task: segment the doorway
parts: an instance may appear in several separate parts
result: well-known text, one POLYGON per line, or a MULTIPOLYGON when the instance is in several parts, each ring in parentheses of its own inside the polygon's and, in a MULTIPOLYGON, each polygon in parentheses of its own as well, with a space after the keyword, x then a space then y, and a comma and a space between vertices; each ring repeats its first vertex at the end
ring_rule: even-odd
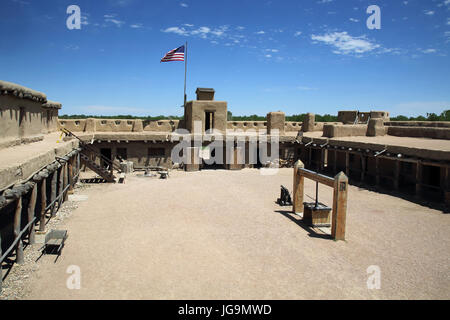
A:
POLYGON ((101 166, 104 168, 106 168, 110 165, 102 158, 105 158, 111 161, 112 159, 112 157, 111 148, 102 148, 101 147, 100 152, 102 156, 101 162, 101 166))
POLYGON ((205 132, 209 130, 214 129, 214 112, 209 111, 205 111, 205 132))

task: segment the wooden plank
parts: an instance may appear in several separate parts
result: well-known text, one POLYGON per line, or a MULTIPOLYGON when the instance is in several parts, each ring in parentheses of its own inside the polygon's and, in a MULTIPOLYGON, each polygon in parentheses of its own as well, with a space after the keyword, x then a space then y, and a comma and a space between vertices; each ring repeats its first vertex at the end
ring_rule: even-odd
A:
POLYGON ((63 167, 63 190, 64 194, 63 194, 62 198, 63 202, 67 201, 68 197, 68 193, 66 189, 65 193, 64 190, 68 185, 69 184, 68 173, 68 163, 66 162, 63 167))
POLYGON ((330 187, 334 187, 334 179, 330 177, 320 174, 317 173, 303 168, 299 168, 299 174, 307 178, 318 182, 326 185, 330 187))
POLYGON ((332 237, 336 240, 345 240, 346 217, 347 205, 348 179, 346 175, 342 172, 341 172, 335 176, 334 183, 333 204, 332 221, 332 225, 331 229, 332 237))
POLYGON ((39 231, 44 232, 45 230, 45 209, 47 204, 46 189, 46 178, 44 178, 41 183, 41 211, 40 216, 39 231))
POLYGON ((379 161, 380 163, 380 158, 376 157, 375 158, 375 162, 376 168, 375 166, 376 183, 377 187, 380 183, 380 168, 379 161))
MULTIPOLYGON (((22 196, 21 196, 17 199, 16 203, 16 207, 14 219, 14 236, 16 240, 20 235, 21 220, 22 208, 22 196)), ((21 264, 25 263, 24 262, 23 249, 23 244, 21 239, 18 240, 16 247, 16 263, 21 264)))
MULTIPOLYGON (((30 223, 33 219, 35 215, 35 211, 37 195, 37 190, 38 188, 37 183, 35 183, 32 190, 31 195, 31 196, 28 208, 28 223, 30 223)), ((34 222, 29 228, 28 235, 29 233, 29 240, 30 244, 34 244, 35 242, 35 233, 34 222)))
POLYGON ((304 165, 299 159, 294 165, 293 189, 293 213, 298 213, 303 212, 303 207, 304 187, 304 178, 303 176, 299 174, 299 170, 304 169, 304 165))
MULTIPOLYGON (((58 192, 58 196, 60 196, 63 192, 64 188, 64 166, 63 164, 59 170, 59 182, 58 184, 59 188, 58 192)), ((59 197, 58 206, 58 211, 61 206, 63 201, 64 200, 62 196, 60 197, 59 197)), ((53 209, 52 214, 53 217, 54 215, 55 217, 56 213, 53 209)))
POLYGON ((74 158, 73 157, 69 160, 68 169, 68 180, 69 186, 68 193, 72 194, 73 192, 73 163, 74 158))

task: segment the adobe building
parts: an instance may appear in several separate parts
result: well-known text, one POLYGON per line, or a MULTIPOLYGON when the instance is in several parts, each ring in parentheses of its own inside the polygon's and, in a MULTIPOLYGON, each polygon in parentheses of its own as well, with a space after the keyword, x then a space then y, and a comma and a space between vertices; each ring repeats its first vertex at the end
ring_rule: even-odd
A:
MULTIPOLYGON (((339 111, 337 123, 316 122, 314 114, 308 113, 303 123, 286 121, 283 111, 269 112, 266 121, 227 121, 227 101, 215 101, 215 89, 197 88, 197 99, 186 103, 183 120, 95 119, 57 119, 61 104, 49 101, 45 94, 10 82, 0 81, 0 253, 5 253, 14 240, 28 235, 34 242, 35 232, 46 232, 45 223, 64 200, 78 178, 77 174, 83 164, 108 181, 115 182, 123 160, 131 161, 135 169, 161 168, 170 169, 175 165, 184 167, 187 172, 211 168, 235 170, 276 165, 288 167, 300 159, 307 168, 333 177, 342 170, 349 178, 349 182, 364 187, 378 187, 432 202, 450 204, 450 122, 391 122, 387 111, 339 111), (180 163, 171 158, 174 150, 181 141, 188 146, 185 159, 190 158, 193 163, 180 163), (279 147, 274 155, 271 148, 278 142, 279 147), (262 151, 264 144, 267 150, 266 157, 262 151), (65 138, 59 129, 66 130, 65 138), (223 149, 213 146, 224 145, 223 149)), ((23 247, 20 241, 15 241, 15 248, 19 254, 23 247)), ((297 110, 301 114, 309 110, 297 110)))

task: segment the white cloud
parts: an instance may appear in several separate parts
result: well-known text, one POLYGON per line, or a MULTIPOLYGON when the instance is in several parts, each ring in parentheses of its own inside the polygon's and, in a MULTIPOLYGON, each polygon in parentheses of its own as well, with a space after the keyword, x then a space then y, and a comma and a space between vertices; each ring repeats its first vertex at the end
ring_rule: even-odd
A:
POLYGON ((322 4, 329 3, 333 2, 333 0, 321 0, 317 1, 318 4, 322 4))
POLYGON ((162 31, 162 32, 169 33, 174 33, 180 35, 189 35, 189 34, 184 28, 174 27, 170 27, 163 30, 162 31))
POLYGON ((269 54, 266 54, 265 57, 267 58, 271 58, 273 56, 269 54))
POLYGON ((180 6, 183 7, 187 8, 188 6, 188 4, 184 3, 180 3, 180 6))
POLYGON ((143 24, 141 23, 136 23, 138 24, 133 24, 129 26, 132 28, 138 29, 143 28, 143 24))
POLYGON ((359 20, 354 18, 350 18, 349 20, 353 22, 359 22, 359 20))
POLYGON ((188 36, 198 36, 201 38, 205 39, 209 37, 211 35, 217 37, 223 37, 228 29, 228 26, 222 26, 214 29, 209 27, 203 26, 192 30, 193 25, 188 24, 184 24, 184 26, 188 28, 189 29, 187 29, 183 27, 170 27, 160 31, 167 33, 174 33, 179 35, 188 36))
POLYGON ((420 51, 424 53, 426 54, 435 53, 438 51, 436 49, 430 48, 431 49, 425 49, 420 51))
POLYGON ((440 7, 445 6, 449 6, 450 4, 450 0, 446 0, 441 3, 436 6, 440 7))
POLYGON ((265 51, 276 53, 280 51, 277 49, 265 49, 265 51))
POLYGON ((432 16, 430 15, 434 15, 435 12, 431 10, 424 10, 424 14, 427 15, 432 16))
POLYGON ((346 55, 351 54, 363 54, 374 50, 381 47, 381 46, 368 40, 365 35, 358 37, 354 37, 350 35, 346 32, 334 32, 321 35, 311 35, 311 39, 317 42, 322 42, 328 45, 330 45, 336 48, 333 53, 346 55))
POLYGON ((121 26, 125 24, 125 23, 126 22, 115 19, 111 18, 107 18, 106 20, 105 18, 105 22, 109 22, 114 24, 115 25, 120 28, 121 26))
POLYGON ((295 88, 302 91, 306 91, 317 90, 317 88, 314 88, 306 86, 298 86, 295 88))
POLYGON ((263 30, 256 32, 256 34, 265 34, 265 31, 261 31, 263 30))
POLYGON ((297 37, 301 35, 303 33, 301 31, 297 31, 294 33, 294 37, 297 37))

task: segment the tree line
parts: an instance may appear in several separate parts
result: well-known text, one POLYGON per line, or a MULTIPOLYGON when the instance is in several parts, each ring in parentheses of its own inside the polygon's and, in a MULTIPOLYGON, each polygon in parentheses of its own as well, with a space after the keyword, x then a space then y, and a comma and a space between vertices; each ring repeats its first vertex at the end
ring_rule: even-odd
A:
MULTIPOLYGON (((165 120, 183 120, 184 116, 166 116, 162 115, 156 116, 138 116, 126 115, 106 116, 84 115, 60 115, 59 119, 82 119, 91 118, 114 119, 138 119, 150 121, 165 120)), ((409 117, 402 115, 390 118, 391 121, 450 121, 450 110, 444 110, 441 114, 431 113, 426 113, 426 116, 409 117)), ((233 116, 231 111, 228 111, 227 118, 228 121, 267 121, 266 116, 260 116, 255 114, 247 116, 233 116)), ((315 117, 315 121, 320 122, 338 122, 337 116, 327 114, 321 115, 316 113, 315 117)), ((306 115, 306 113, 301 114, 286 116, 286 121, 299 122, 303 122, 306 115)))

